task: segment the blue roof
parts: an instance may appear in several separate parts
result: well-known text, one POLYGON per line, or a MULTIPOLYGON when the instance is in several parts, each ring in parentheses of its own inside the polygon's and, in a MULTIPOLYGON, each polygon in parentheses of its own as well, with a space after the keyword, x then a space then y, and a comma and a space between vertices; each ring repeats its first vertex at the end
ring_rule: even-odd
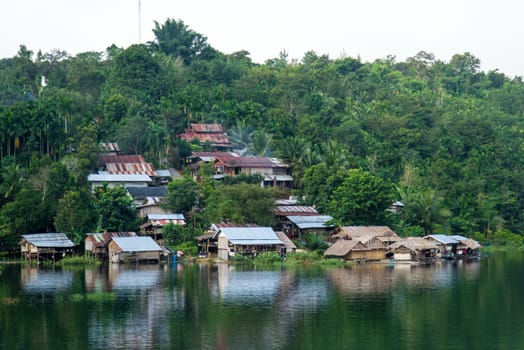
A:
POLYGON ((26 241, 33 245, 37 247, 56 248, 62 248, 73 247, 74 243, 70 240, 67 237, 64 233, 39 233, 37 234, 27 234, 22 236, 26 241))
POLYGON ((232 244, 239 245, 282 245, 284 244, 278 237, 274 231, 269 227, 225 227, 220 229, 221 234, 223 234, 232 244))
POLYGON ((327 222, 333 219, 330 215, 314 215, 312 216, 287 216, 288 219, 300 229, 321 228, 325 228, 332 227, 332 225, 326 225, 327 222))
POLYGON ((147 216, 149 220, 185 220, 185 218, 183 214, 148 214, 148 216, 147 216))
POLYGON ((121 251, 130 252, 156 251, 162 251, 161 247, 150 237, 146 236, 141 237, 112 237, 113 241, 123 250, 121 251))
POLYGON ((459 235, 450 235, 449 237, 454 239, 460 242, 461 241, 466 240, 469 238, 459 235))
POLYGON ((445 235, 441 234, 435 234, 433 235, 429 235, 424 237, 424 239, 431 238, 436 241, 442 244, 446 245, 451 244, 456 244, 460 241, 450 236, 445 235))
POLYGON ((102 174, 88 174, 88 182, 152 182, 152 179, 148 175, 142 174, 109 174, 106 173, 102 174))

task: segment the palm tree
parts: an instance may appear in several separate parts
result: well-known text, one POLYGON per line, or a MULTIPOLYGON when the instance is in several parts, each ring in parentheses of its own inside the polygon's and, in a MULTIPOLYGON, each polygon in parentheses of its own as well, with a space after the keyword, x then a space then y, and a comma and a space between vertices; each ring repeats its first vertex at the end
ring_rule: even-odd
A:
POLYGON ((336 140, 331 139, 325 142, 320 145, 320 156, 322 161, 329 167, 335 167, 346 166, 348 162, 348 158, 345 150, 343 146, 336 140))
POLYGON ((251 143, 247 146, 246 154, 256 156, 263 157, 267 157, 271 156, 272 152, 271 148, 272 142, 272 136, 264 132, 264 130, 258 130, 253 133, 251 143))
POLYGON ((444 223, 451 215, 450 210, 442 206, 443 198, 437 194, 434 189, 427 189, 420 191, 413 191, 409 189, 405 191, 399 191, 402 201, 406 206, 404 207, 403 214, 407 219, 413 223, 422 227, 427 235, 433 234, 435 225, 444 223))
POLYGON ((229 129, 228 135, 229 135, 231 141, 235 147, 241 150, 246 149, 252 141, 252 136, 254 132, 254 129, 248 125, 245 119, 237 120, 235 126, 229 129))

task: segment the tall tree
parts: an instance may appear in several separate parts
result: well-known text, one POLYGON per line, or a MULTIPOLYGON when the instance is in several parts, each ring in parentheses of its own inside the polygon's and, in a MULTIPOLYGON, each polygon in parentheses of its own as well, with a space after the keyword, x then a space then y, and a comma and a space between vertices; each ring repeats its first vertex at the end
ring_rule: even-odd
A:
POLYGON ((162 25, 155 21, 155 27, 153 30, 156 40, 152 44, 153 47, 166 54, 181 58, 186 64, 190 64, 195 58, 212 58, 216 55, 216 51, 207 43, 207 37, 190 29, 182 20, 168 19, 162 25))

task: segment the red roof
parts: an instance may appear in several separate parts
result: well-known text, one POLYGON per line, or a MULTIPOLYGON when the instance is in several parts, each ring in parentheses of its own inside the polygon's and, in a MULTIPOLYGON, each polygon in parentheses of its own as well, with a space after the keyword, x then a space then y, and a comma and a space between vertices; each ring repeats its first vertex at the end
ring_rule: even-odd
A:
POLYGON ((196 138, 203 143, 207 141, 215 145, 222 146, 233 147, 227 135, 223 130, 221 124, 191 124, 191 129, 186 129, 184 133, 178 135, 181 139, 189 142, 196 138))
POLYGON ((150 163, 106 163, 106 171, 110 174, 139 174, 151 176, 157 176, 154 166, 150 163))
POLYGON ((104 165, 110 163, 146 163, 144 157, 141 155, 101 155, 98 160, 99 167, 100 165, 104 165))
POLYGON ((201 133, 222 133, 224 132, 222 127, 221 124, 198 124, 194 123, 196 124, 191 124, 191 128, 196 132, 201 133))

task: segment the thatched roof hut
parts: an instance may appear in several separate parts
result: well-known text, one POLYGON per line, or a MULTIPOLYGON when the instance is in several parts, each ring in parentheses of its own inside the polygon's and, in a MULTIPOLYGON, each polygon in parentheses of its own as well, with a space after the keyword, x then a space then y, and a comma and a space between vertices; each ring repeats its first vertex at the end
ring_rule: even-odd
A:
POLYGON ((331 240, 342 239, 356 239, 362 237, 376 237, 381 243, 383 247, 387 247, 390 244, 399 240, 400 238, 396 233, 387 226, 341 226, 336 233, 331 236, 331 240))
POLYGON ((325 251, 324 254, 325 257, 336 257, 343 258, 347 260, 362 259, 366 259, 366 252, 371 251, 363 243, 357 240, 338 240, 325 251))
POLYGON ((426 240, 421 237, 408 237, 392 244, 389 248, 389 253, 393 255, 395 260, 419 260, 425 258, 429 258, 433 257, 434 253, 433 252, 439 248, 434 242, 426 240))

